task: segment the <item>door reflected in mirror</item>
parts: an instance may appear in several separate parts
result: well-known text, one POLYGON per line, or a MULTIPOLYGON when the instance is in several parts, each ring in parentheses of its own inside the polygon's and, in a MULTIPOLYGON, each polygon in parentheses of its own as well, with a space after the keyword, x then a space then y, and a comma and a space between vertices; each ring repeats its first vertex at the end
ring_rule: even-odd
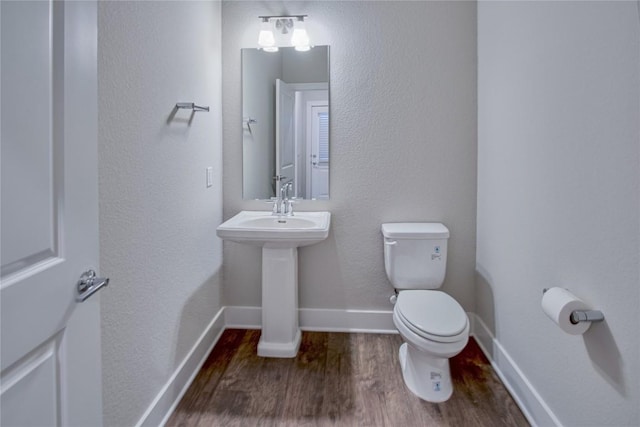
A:
POLYGON ((258 49, 242 49, 243 198, 248 199, 268 199, 276 195, 275 176, 282 176, 281 185, 292 183, 292 196, 299 199, 329 199, 329 46, 316 46, 307 52, 298 52, 292 47, 280 48, 278 52, 268 52, 258 49))

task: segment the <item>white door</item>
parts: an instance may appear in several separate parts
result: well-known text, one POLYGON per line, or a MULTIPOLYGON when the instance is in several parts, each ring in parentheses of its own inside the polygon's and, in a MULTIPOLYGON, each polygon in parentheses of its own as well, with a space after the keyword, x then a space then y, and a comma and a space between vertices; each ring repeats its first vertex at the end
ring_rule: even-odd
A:
POLYGON ((295 160, 296 156, 295 149, 295 91, 286 83, 277 78, 276 83, 276 175, 284 176, 282 183, 293 182, 293 188, 296 188, 295 183, 295 160))
POLYGON ((98 268, 97 137, 97 12, 95 2, 0 1, 1 85, 0 132, 1 179, 0 378, 0 425, 5 426, 97 426, 102 425, 99 292, 82 303, 76 301, 78 279, 85 270, 98 268))
POLYGON ((313 102, 309 103, 308 137, 307 138, 310 144, 310 163, 309 172, 307 178, 308 193, 312 199, 329 199, 329 112, 328 105, 325 100, 324 104, 313 102))

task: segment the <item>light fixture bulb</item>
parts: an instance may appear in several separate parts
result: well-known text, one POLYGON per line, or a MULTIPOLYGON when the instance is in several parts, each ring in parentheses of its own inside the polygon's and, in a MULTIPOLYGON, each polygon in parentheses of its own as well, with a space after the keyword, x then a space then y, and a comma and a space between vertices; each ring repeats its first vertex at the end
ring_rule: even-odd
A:
POLYGON ((298 17, 294 24, 294 28, 291 40, 291 43, 297 51, 307 51, 310 49, 309 42, 309 37, 306 30, 303 17, 298 17))
POLYGON ((264 18, 262 23, 261 28, 258 39, 258 45, 266 49, 275 45, 275 38, 268 19, 264 18))

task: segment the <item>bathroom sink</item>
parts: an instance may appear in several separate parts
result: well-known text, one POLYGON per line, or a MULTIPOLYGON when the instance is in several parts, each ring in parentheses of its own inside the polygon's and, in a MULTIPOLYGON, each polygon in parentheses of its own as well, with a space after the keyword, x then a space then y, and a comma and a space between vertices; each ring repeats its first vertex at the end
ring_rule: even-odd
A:
POLYGON ((258 355, 264 357, 295 357, 300 346, 301 338, 298 315, 298 247, 320 242, 328 237, 330 225, 330 212, 297 212, 292 216, 277 216, 265 211, 242 211, 217 227, 217 234, 220 238, 246 244, 262 247, 262 286, 261 335, 257 349, 258 355))
POLYGON ((222 239, 264 247, 289 248, 311 245, 327 238, 330 226, 330 212, 297 212, 292 216, 275 216, 269 211, 242 211, 217 227, 217 235, 222 239))

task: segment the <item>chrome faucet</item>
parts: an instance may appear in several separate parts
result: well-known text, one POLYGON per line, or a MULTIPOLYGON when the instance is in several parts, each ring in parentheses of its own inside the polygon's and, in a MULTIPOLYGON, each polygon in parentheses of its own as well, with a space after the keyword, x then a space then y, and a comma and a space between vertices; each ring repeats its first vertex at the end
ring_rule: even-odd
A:
POLYGON ((293 182, 291 181, 286 184, 285 199, 286 201, 284 209, 284 214, 288 216, 292 216, 294 215, 293 210, 293 202, 291 196, 292 191, 293 193, 293 182))
POLYGON ((277 176, 276 181, 276 188, 280 187, 275 200, 272 211, 272 215, 283 216, 293 216, 293 203, 290 197, 290 193, 293 188, 293 184, 291 181, 280 186, 280 181, 277 176))
POLYGON ((281 175, 274 176, 275 184, 275 191, 276 195, 273 199, 272 215, 278 215, 278 216, 282 214, 282 189, 281 182, 285 177, 281 175))

